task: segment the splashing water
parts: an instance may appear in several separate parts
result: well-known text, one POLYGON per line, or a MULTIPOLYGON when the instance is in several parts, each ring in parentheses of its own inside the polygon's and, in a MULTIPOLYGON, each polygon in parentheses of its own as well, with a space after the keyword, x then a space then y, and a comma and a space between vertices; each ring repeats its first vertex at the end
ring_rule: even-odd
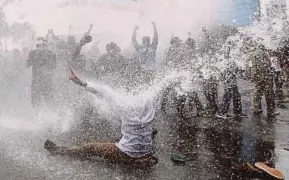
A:
MULTIPOLYGON (((151 33, 150 21, 154 20, 157 21, 161 41, 159 52, 161 52, 167 45, 173 31, 179 36, 185 36, 188 31, 192 32, 194 36, 198 36, 201 26, 208 24, 212 21, 215 14, 220 5, 218 0, 188 1, 181 3, 181 0, 177 1, 158 1, 154 0, 146 1, 142 1, 134 7, 133 11, 127 12, 111 9, 107 11, 107 7, 92 8, 84 7, 70 7, 64 10, 58 9, 57 5, 59 1, 44 1, 35 0, 31 1, 22 1, 15 5, 11 4, 6 10, 9 21, 19 20, 19 16, 27 21, 33 23, 39 34, 44 34, 46 30, 52 28, 59 34, 67 34, 67 27, 72 24, 74 28, 71 32, 76 34, 84 32, 88 23, 94 23, 96 27, 92 33, 100 33, 103 37, 103 43, 110 41, 116 41, 120 46, 125 47, 129 46, 131 39, 131 33, 134 25, 139 24, 141 27, 139 36, 151 33), (113 22, 123 22, 120 24, 113 22), (14 13, 18 11, 21 13, 14 13)), ((66 106, 61 106, 56 112, 49 112, 43 108, 36 118, 30 106, 30 93, 29 84, 22 85, 16 82, 12 82, 10 76, 15 74, 9 71, 15 67, 19 68, 19 64, 9 65, 14 66, 1 70, 1 82, 6 85, 2 90, 1 105, 0 130, 4 130, 0 135, 1 139, 7 146, 12 148, 11 157, 32 163, 36 161, 40 168, 44 169, 50 165, 45 159, 40 149, 36 154, 34 148, 38 148, 31 140, 41 143, 46 136, 51 136, 56 137, 61 133, 69 131, 73 116, 70 108, 83 101, 75 100, 74 94, 80 93, 79 98, 87 98, 85 93, 80 90, 76 86, 69 84, 67 89, 63 89, 69 96, 63 98, 61 94, 58 101, 67 101, 66 106), (28 142, 21 151, 16 142, 22 142, 22 134, 32 133, 31 139, 28 134, 23 142, 28 142), (16 94, 22 98, 15 98, 8 103, 9 98, 16 94), (11 140, 15 141, 13 145, 9 145, 11 140), (33 158, 28 158, 32 155, 37 155, 33 158), (47 133, 47 129, 53 130, 47 133), (15 135, 10 137, 11 134, 15 135)), ((188 71, 179 69, 172 71, 168 71, 158 75, 152 85, 139 86, 129 91, 108 86, 106 84, 91 82, 96 88, 107 96, 112 97, 120 107, 142 107, 144 102, 148 99, 152 99, 156 104, 165 88, 176 82, 180 82, 183 91, 189 91, 195 88, 200 88, 197 76, 188 71)), ((276 48, 280 39, 277 39, 284 35, 280 27, 281 21, 277 21, 269 33, 266 21, 262 21, 250 27, 240 28, 240 31, 264 39, 262 42, 269 48, 276 48), (272 41, 272 36, 279 37, 272 41)), ((241 51, 243 47, 244 37, 240 34, 231 37, 224 44, 223 49, 233 40, 234 46, 231 52, 231 58, 235 60, 240 67, 244 68, 246 64, 246 53, 241 51)), ((106 101, 101 98, 90 96, 88 98, 93 101, 94 106, 109 120, 113 122, 117 121, 114 112, 106 101)), ((24 63, 20 67, 26 76, 19 75, 13 78, 22 82, 30 75, 30 69, 24 70, 24 63)), ((216 55, 218 62, 215 66, 219 69, 226 67, 226 62, 221 55, 216 55)), ((209 56, 207 57, 199 57, 198 62, 208 62, 209 56)), ((207 69, 203 67, 202 71, 205 76, 209 73, 207 69)), ((66 77, 60 81, 68 83, 66 77)), ((61 86, 58 79, 57 84, 61 86)), ((54 169, 59 167, 52 166, 54 169)))

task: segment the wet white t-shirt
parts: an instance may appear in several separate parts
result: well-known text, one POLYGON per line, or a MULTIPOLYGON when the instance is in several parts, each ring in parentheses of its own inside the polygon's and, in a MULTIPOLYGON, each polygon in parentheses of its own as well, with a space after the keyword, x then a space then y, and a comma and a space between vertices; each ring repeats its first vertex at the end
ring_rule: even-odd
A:
POLYGON ((151 99, 145 99, 138 96, 134 96, 127 99, 120 100, 113 97, 111 92, 108 92, 106 88, 99 87, 95 88, 88 84, 86 88, 89 92, 103 96, 107 100, 114 112, 118 114, 122 122, 121 131, 122 135, 121 139, 116 145, 122 152, 132 157, 141 157, 153 153, 152 136, 152 121, 155 117, 155 109, 151 99))

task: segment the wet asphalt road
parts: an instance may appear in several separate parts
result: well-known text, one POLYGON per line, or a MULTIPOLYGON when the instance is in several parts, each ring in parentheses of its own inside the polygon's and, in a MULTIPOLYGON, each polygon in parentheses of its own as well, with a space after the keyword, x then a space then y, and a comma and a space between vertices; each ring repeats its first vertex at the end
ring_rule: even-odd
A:
MULTIPOLYGON (((289 177, 289 151, 284 150, 285 147, 289 148, 289 135, 288 131, 289 125, 289 115, 287 109, 278 109, 282 113, 275 119, 268 119, 264 116, 258 117, 251 117, 251 97, 252 87, 249 83, 241 82, 242 103, 244 108, 249 117, 237 120, 223 120, 207 117, 203 117, 198 119, 194 118, 183 120, 178 118, 173 115, 164 115, 159 113, 156 125, 159 132, 156 138, 156 155, 159 159, 159 163, 148 169, 142 169, 117 165, 98 159, 94 162, 81 162, 68 158, 56 156, 50 156, 43 148, 43 142, 48 138, 64 144, 69 144, 74 143, 84 136, 80 128, 74 133, 63 134, 54 132, 44 129, 9 128, 0 126, 0 180, 28 180, 32 179, 63 180, 67 179, 72 180, 85 180, 93 179, 108 180, 113 179, 117 180, 134 179, 179 180, 194 179, 198 180, 247 179, 267 179, 264 177, 251 177, 246 173, 234 170, 232 166, 245 162, 252 162, 270 159, 277 168, 282 171, 285 177, 289 177), (174 164, 170 159, 172 154, 183 154, 191 160, 185 164, 174 164)), ((103 125, 95 128, 103 131, 101 139, 106 138, 104 127, 110 125, 103 125)), ((112 134, 109 139, 118 138, 118 134, 112 134)), ((32 124, 35 122, 26 122, 32 124)))

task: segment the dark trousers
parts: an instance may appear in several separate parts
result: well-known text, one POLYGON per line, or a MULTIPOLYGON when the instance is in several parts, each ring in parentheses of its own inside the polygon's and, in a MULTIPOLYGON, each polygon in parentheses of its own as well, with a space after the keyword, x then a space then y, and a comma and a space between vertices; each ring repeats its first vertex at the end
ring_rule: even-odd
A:
POLYGON ((283 93, 282 88, 283 86, 282 75, 281 71, 275 71, 274 73, 274 77, 275 93, 275 98, 278 100, 282 100, 283 98, 283 93))
POLYGON ((204 80, 203 85, 204 94, 206 98, 207 102, 207 105, 208 109, 215 111, 212 113, 216 113, 218 109, 218 84, 217 80, 213 78, 208 78, 210 79, 204 80))
POLYGON ((32 80, 31 93, 31 99, 33 108, 35 108, 44 103, 47 105, 51 105, 53 98, 53 91, 52 93, 53 88, 52 77, 47 77, 41 78, 37 77, 39 78, 35 78, 32 80))
POLYGON ((233 113, 236 115, 241 114, 242 111, 241 96, 237 85, 235 85, 231 87, 225 87, 224 92, 222 106, 220 109, 220 113, 225 114, 227 114, 229 110, 231 102, 232 99, 233 103, 233 113))
POLYGON ((265 95, 266 102, 267 106, 267 114, 271 115, 270 114, 275 112, 275 107, 273 83, 273 78, 268 76, 265 80, 265 78, 255 82, 254 97, 253 99, 254 103, 254 113, 258 114, 258 112, 262 111, 261 104, 261 100, 263 95, 265 95))
POLYGON ((195 106, 197 110, 197 114, 199 115, 199 114, 203 109, 203 107, 199 98, 198 99, 198 94, 196 92, 192 92, 187 95, 183 95, 179 97, 178 98, 177 109, 179 113, 183 115, 184 114, 184 110, 186 99, 189 98, 189 106, 191 107, 195 106))

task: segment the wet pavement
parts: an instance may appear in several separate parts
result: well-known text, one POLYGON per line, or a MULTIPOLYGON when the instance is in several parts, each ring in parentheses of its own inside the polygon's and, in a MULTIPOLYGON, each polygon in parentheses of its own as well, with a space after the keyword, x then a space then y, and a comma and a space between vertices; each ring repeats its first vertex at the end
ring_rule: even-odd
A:
MULTIPOLYGON (((51 156, 43 149, 43 142, 48 138, 60 143, 69 144, 77 142, 81 137, 85 136, 80 127, 76 133, 58 133, 52 132, 46 129, 35 129, 4 127, 0 127, 0 179, 7 180, 45 179, 62 180, 68 179, 71 180, 100 179, 109 180, 113 179, 117 180, 136 179, 177 180, 196 179, 200 180, 253 179, 268 179, 264 177, 249 176, 248 173, 233 169, 234 166, 244 162, 252 162, 268 160, 287 177, 289 176, 289 151, 284 150, 284 148, 289 148, 289 135, 288 131, 289 127, 289 115, 287 109, 279 109, 281 114, 275 119, 267 119, 264 115, 260 117, 253 117, 251 107, 251 98, 252 86, 248 83, 242 82, 241 90, 244 112, 248 114, 248 118, 237 119, 233 120, 224 120, 208 117, 185 119, 178 118, 172 114, 166 115, 159 113, 157 117, 156 126, 159 132, 156 138, 156 155, 159 159, 159 163, 147 169, 111 164, 101 159, 97 159, 93 162, 86 161, 82 162, 65 157, 51 156), (181 154, 186 156, 190 160, 186 163, 182 164, 176 164, 171 161, 171 154, 181 154)), ((110 126, 107 124, 94 128, 101 130, 102 139, 106 137, 103 126, 110 126)), ((117 139, 119 134, 109 135, 110 139, 117 139)), ((113 131, 118 128, 114 126, 113 131)), ((33 122, 24 122, 28 124, 33 122)))

